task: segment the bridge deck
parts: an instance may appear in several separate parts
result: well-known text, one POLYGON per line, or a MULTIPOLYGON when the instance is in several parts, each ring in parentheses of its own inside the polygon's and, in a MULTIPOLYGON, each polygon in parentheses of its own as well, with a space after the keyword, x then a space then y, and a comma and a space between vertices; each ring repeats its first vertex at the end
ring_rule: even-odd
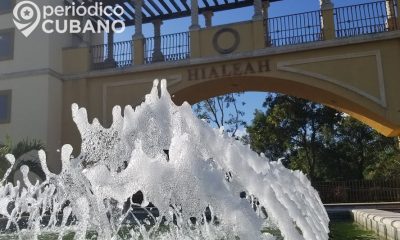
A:
MULTIPOLYGON (((389 11, 388 8, 396 9, 398 7, 396 1, 391 2, 392 6, 388 5, 386 0, 379 1, 337 8, 333 8, 334 34, 336 39, 350 38, 357 36, 374 34, 398 30, 398 13, 395 11, 389 11)), ((302 44, 323 41, 328 37, 324 35, 323 22, 322 18, 323 14, 322 10, 314 11, 264 19, 265 43, 265 48, 275 48, 285 46, 302 44)), ((191 32, 182 32, 156 37, 144 38, 144 57, 143 62, 146 64, 162 61, 178 61, 191 58, 192 53, 191 44, 191 32), (163 55, 163 59, 153 59, 156 42, 161 42, 161 51, 163 55)), ((133 39, 128 41, 118 42, 113 43, 112 50, 108 44, 95 45, 91 47, 92 59, 92 67, 94 70, 108 68, 124 68, 132 66, 134 62, 135 52, 133 39), (106 60, 109 60, 109 53, 114 61, 112 64, 107 64, 106 60)), ((253 1, 243 1, 250 4, 253 1)), ((220 28, 224 26, 215 26, 220 28)))

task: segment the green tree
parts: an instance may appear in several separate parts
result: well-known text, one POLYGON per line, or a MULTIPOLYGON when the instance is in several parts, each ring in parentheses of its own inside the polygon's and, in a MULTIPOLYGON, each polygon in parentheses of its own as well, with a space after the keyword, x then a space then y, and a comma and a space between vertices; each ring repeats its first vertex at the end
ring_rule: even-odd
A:
POLYGON ((396 152, 387 153, 387 155, 382 158, 374 164, 371 165, 367 167, 366 172, 367 172, 366 177, 368 179, 382 180, 395 179, 399 179, 400 175, 400 155, 399 151, 394 151, 396 152))
POLYGON ((251 125, 247 127, 248 138, 248 142, 251 146, 253 150, 260 153, 264 153, 269 159, 275 160, 280 158, 284 158, 290 153, 286 151, 291 147, 290 135, 290 131, 280 124, 275 124, 269 116, 265 113, 257 109, 254 114, 254 118, 251 125))
POLYGON ((233 93, 211 98, 194 105, 193 109, 199 118, 205 120, 212 125, 219 128, 223 127, 225 131, 231 135, 232 137, 236 137, 237 131, 242 127, 246 126, 246 123, 243 119, 245 113, 241 109, 245 104, 244 102, 240 102, 238 99, 241 95, 241 93, 233 93))
POLYGON ((395 138, 387 138, 380 134, 370 127, 351 117, 346 117, 339 123, 337 133, 337 142, 335 147, 345 161, 349 163, 347 167, 353 169, 355 179, 363 179, 367 175, 366 170, 369 166, 381 161, 389 157, 386 151, 388 149, 395 150, 395 138))
POLYGON ((380 141, 381 144, 376 147, 379 151, 375 155, 374 161, 367 165, 366 170, 365 168, 364 174, 365 178, 369 179, 382 180, 395 179, 399 179, 400 175, 400 152, 398 139, 394 138, 387 138, 379 136, 384 139, 380 141))
POLYGON ((374 170, 376 164, 383 161, 384 163, 390 156, 390 154, 394 154, 396 150, 395 139, 385 137, 374 130, 370 127, 349 116, 345 116, 337 123, 336 130, 331 142, 325 150, 325 155, 323 163, 324 167, 321 174, 325 176, 325 180, 347 180, 356 179, 361 180, 367 178, 373 178, 369 172, 374 170))
POLYGON ((255 151, 264 153, 271 158, 284 157, 284 163, 293 168, 302 170, 313 180, 318 177, 318 173, 319 161, 324 151, 326 144, 331 140, 326 136, 332 136, 335 124, 341 117, 340 113, 330 108, 302 99, 290 96, 279 94, 274 94, 267 97, 263 105, 266 109, 265 113, 256 110, 254 121, 247 129, 250 139, 250 144, 255 151))
POLYGON ((399 163, 399 152, 396 139, 385 137, 366 125, 344 114, 338 112, 328 107, 305 100, 279 94, 268 96, 264 104, 266 112, 256 111, 253 122, 247 129, 251 146, 255 151, 264 153, 271 159, 283 158, 286 165, 291 168, 301 170, 307 174, 311 180, 347 180, 354 179, 400 177, 398 167, 399 163))

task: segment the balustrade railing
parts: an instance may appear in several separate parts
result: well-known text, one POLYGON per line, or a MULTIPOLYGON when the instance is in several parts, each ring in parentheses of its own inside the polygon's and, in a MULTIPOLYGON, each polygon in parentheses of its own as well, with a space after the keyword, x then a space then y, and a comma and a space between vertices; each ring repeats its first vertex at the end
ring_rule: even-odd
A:
POLYGON ((91 48, 92 60, 92 68, 94 69, 113 68, 111 67, 117 68, 121 68, 126 67, 132 65, 133 61, 133 52, 132 41, 124 41, 122 42, 115 42, 113 45, 113 49, 109 49, 109 45, 105 44, 92 46, 91 48), (110 53, 113 56, 109 57, 110 53))
POLYGON ((267 46, 281 46, 299 44, 310 42, 320 41, 323 40, 322 28, 321 19, 321 11, 312 11, 310 12, 278 17, 270 18, 267 21, 267 46))
POLYGON ((145 63, 149 63, 163 61, 173 61, 182 60, 186 59, 190 57, 190 36, 189 32, 183 32, 179 33, 164 35, 157 37, 151 37, 145 39, 145 60, 144 58, 145 63))
POLYGON ((396 14, 396 1, 378 1, 374 2, 350 6, 335 8, 334 11, 335 19, 336 35, 338 38, 351 37, 360 35, 377 33, 391 31, 397 29, 396 14))

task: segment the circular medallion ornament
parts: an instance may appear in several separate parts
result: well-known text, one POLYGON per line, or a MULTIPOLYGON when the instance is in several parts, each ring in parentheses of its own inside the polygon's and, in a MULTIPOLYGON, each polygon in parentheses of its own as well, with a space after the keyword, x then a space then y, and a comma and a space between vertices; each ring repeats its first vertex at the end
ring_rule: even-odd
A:
POLYGON ((231 53, 236 50, 240 42, 240 38, 239 33, 235 30, 231 28, 222 28, 214 35, 213 39, 213 43, 214 49, 218 52, 222 54, 227 54, 231 53), (233 38, 233 43, 232 45, 227 47, 225 46, 221 46, 219 41, 222 35, 226 35, 225 34, 231 35, 229 36, 233 38))

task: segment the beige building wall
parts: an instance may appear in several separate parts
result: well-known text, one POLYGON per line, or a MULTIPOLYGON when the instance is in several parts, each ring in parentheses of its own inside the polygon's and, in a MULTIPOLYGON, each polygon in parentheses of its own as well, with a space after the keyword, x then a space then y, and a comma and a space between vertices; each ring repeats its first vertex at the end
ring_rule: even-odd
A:
MULTIPOLYGON (((74 36, 69 34, 45 34, 38 28, 27 38, 18 31, 14 26, 12 13, 0 15, 0 29, 15 29, 14 42, 14 59, 7 61, 0 61, 0 74, 24 72, 41 69, 51 69, 59 73, 62 73, 62 60, 61 55, 63 48, 72 46, 74 36)), ((54 5, 63 3, 59 0, 39 0, 34 2, 39 5, 48 4, 54 5)))
MULTIPOLYGON (((62 34, 46 34, 41 31, 39 27, 27 38, 18 31, 14 26, 12 13, 0 15, 0 29, 15 29, 14 38, 14 58, 6 61, 0 61, 0 90, 12 90, 11 111, 11 122, 7 124, 0 124, 0 141, 1 143, 6 135, 10 136, 14 144, 23 139, 35 139, 40 140, 46 145, 48 154, 48 162, 50 169, 56 171, 60 168, 57 150, 61 147, 61 119, 62 97, 62 80, 63 63, 62 54, 63 48, 79 45, 81 39, 80 35, 62 34)), ((61 0, 36 0, 35 2, 38 6, 47 5, 59 5, 64 2, 61 0)))
POLYGON ((7 124, 0 124, 0 139, 3 140, 6 136, 10 136, 13 142, 16 143, 21 140, 28 139, 37 139, 42 141, 46 144, 48 153, 48 162, 50 169, 58 170, 58 157, 56 151, 61 145, 61 136, 60 132, 61 120, 61 100, 62 82, 57 78, 44 74, 45 75, 29 76, 16 78, 4 79, 0 79, 0 90, 12 90, 11 113, 11 121, 7 124))

